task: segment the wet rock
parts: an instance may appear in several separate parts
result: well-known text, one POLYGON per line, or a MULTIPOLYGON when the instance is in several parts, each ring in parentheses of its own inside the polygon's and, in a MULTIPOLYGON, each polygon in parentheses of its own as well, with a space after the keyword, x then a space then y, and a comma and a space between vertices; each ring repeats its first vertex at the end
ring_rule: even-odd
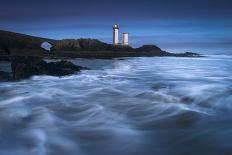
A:
POLYGON ((11 73, 6 72, 2 71, 0 71, 0 81, 7 81, 12 80, 12 76, 11 73))
POLYGON ((195 102, 193 101, 195 101, 194 98, 188 97, 183 97, 183 99, 182 97, 180 101, 183 103, 188 104, 195 102))
POLYGON ((162 89, 166 89, 170 87, 170 86, 164 83, 158 83, 151 87, 153 90, 158 91, 162 89))
POLYGON ((76 72, 78 72, 82 69, 86 69, 86 68, 79 66, 76 65, 68 61, 51 62, 47 63, 47 62, 37 57, 33 57, 29 56, 30 57, 16 56, 18 57, 13 57, 11 61, 11 65, 13 77, 14 80, 24 79, 34 75, 44 75, 59 76, 63 76, 73 74, 76 72))

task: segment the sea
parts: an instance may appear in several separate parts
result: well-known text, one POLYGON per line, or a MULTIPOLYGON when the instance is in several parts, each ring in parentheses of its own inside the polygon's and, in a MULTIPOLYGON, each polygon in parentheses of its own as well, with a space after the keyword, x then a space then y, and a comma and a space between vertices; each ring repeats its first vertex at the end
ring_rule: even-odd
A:
MULTIPOLYGON (((205 57, 193 58, 159 57, 147 57, 112 59, 72 59, 73 63, 90 68, 90 70, 84 70, 73 75, 61 77, 43 76, 34 76, 29 79, 13 82, 0 82, 0 155, 232 155, 232 56, 222 55, 209 55, 205 57)), ((1 68, 9 69, 9 64, 1 63, 1 68)))

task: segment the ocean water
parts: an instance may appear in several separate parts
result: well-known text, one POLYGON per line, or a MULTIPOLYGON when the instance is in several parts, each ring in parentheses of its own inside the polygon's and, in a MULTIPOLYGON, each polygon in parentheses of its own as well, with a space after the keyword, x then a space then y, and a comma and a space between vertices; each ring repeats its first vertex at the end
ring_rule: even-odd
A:
POLYGON ((14 82, 0 82, 0 155, 188 155, 232 155, 232 56, 210 56, 201 58, 179 58, 165 57, 143 58, 131 58, 108 60, 80 59, 72 60, 73 62, 92 69, 74 75, 62 77, 40 76, 35 76, 30 79, 14 82))

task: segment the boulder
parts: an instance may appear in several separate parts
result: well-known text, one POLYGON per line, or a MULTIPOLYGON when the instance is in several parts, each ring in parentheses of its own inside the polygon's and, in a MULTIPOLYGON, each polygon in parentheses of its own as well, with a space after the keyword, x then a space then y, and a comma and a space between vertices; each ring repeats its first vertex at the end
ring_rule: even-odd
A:
POLYGON ((32 56, 27 57, 21 56, 16 56, 18 57, 13 57, 11 61, 11 65, 13 77, 14 80, 16 80, 28 78, 34 75, 44 75, 59 76, 63 76, 73 74, 76 72, 78 72, 82 69, 86 69, 86 68, 79 66, 76 65, 68 61, 64 61, 52 62, 47 63, 47 62, 37 57, 30 57, 32 56))

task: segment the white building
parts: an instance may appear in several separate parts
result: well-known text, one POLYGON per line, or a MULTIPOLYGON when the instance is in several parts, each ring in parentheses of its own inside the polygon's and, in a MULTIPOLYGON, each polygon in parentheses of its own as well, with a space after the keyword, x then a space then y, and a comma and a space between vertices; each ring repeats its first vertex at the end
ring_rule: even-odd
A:
POLYGON ((116 45, 121 45, 128 46, 129 44, 129 34, 124 32, 122 35, 122 43, 119 43, 119 28, 118 24, 115 24, 113 27, 113 44, 116 45))
POLYGON ((119 43, 119 28, 117 24, 116 23, 113 27, 113 43, 114 45, 118 45, 119 43))
POLYGON ((122 41, 122 45, 127 45, 125 46, 129 45, 128 33, 123 32, 125 33, 123 33, 122 41))

